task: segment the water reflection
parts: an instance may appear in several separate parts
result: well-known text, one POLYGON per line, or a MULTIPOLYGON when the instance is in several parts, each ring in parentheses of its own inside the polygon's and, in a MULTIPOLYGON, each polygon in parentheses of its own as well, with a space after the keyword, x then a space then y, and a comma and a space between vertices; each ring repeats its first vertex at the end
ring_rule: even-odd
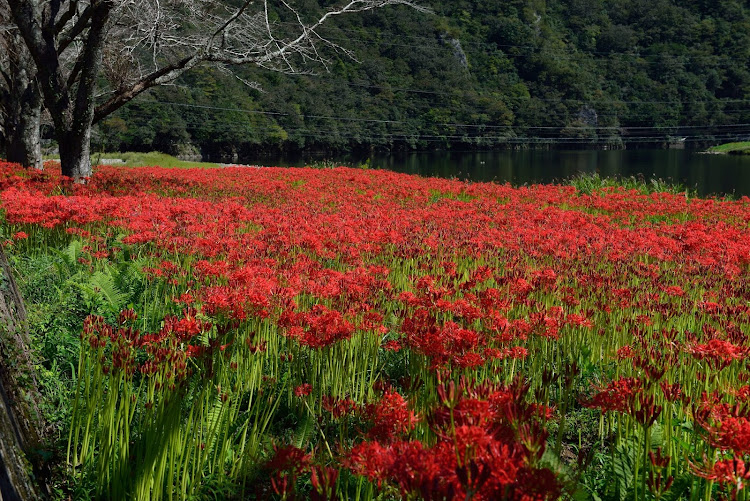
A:
MULTIPOLYGON (((581 173, 598 173, 603 176, 631 176, 642 177, 646 180, 657 178, 679 183, 696 190, 701 195, 730 193, 736 196, 750 195, 750 156, 711 155, 682 150, 626 150, 604 151, 596 150, 566 151, 527 150, 522 151, 468 152, 428 152, 393 154, 375 154, 369 157, 369 166, 424 176, 454 177, 476 181, 510 182, 515 185, 558 182, 581 173)), ((282 165, 304 165, 318 159, 308 157, 293 159, 253 159, 251 163, 282 165)), ((368 159, 359 157, 341 157, 332 160, 345 165, 355 165, 363 163, 368 159)))

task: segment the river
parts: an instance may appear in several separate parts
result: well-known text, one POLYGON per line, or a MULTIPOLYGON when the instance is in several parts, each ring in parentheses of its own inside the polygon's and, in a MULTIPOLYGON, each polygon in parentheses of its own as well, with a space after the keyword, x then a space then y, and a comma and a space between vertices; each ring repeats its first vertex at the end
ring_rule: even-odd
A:
MULTIPOLYGON (((376 153, 367 158, 342 157, 327 159, 337 165, 358 165, 367 161, 370 168, 379 168, 424 176, 453 177, 475 181, 491 181, 516 185, 559 182, 581 173, 598 173, 602 176, 632 176, 641 177, 647 181, 653 178, 679 183, 698 192, 700 196, 729 194, 739 197, 750 194, 750 156, 705 154, 688 150, 656 150, 533 150, 477 152, 423 152, 386 154, 376 153)), ((262 165, 299 166, 321 159, 309 156, 297 158, 259 158, 249 162, 262 165)))

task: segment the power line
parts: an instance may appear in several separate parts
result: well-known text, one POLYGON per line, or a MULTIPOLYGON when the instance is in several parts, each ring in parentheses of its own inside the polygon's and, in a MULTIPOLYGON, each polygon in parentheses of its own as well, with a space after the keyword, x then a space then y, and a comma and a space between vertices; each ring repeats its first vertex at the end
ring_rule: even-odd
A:
MULTIPOLYGON (((665 60, 674 60, 684 64, 690 61, 708 61, 717 66, 737 65, 735 60, 717 55, 674 55, 664 54, 642 55, 622 53, 604 53, 606 56, 590 59, 596 62, 605 62, 614 58, 623 58, 628 57, 633 58, 633 62, 637 64, 656 65, 663 65, 665 60), (648 59, 659 59, 653 61, 648 59)), ((594 52, 587 52, 569 53, 547 50, 542 47, 533 52, 525 53, 502 52, 503 56, 510 58, 527 58, 544 55, 550 60, 559 61, 569 61, 585 59, 587 55, 598 53, 594 52)), ((436 49, 436 46, 399 44, 388 41, 370 41, 346 38, 330 38, 340 42, 354 42, 369 45, 386 45, 390 47, 398 47, 416 49, 436 49)))
MULTIPOLYGON (((639 130, 710 129, 750 127, 750 123, 690 126, 569 126, 565 125, 547 126, 494 125, 480 124, 440 123, 432 123, 433 126, 461 127, 491 129, 511 129, 518 128, 526 130, 554 130, 564 128, 570 130, 609 130, 616 131, 639 130)), ((337 121, 370 123, 379 124, 390 124, 413 125, 409 122, 401 120, 372 119, 357 117, 344 117, 324 115, 300 114, 287 113, 214 106, 164 101, 151 101, 150 104, 167 105, 181 107, 263 115, 274 116, 287 116, 303 118, 332 120, 337 121)))
MULTIPOLYGON (((534 96, 524 97, 503 95, 497 99, 502 102, 509 101, 515 101, 525 103, 537 101, 542 102, 550 102, 568 104, 577 104, 584 105, 597 103, 611 106, 628 105, 665 104, 675 105, 698 104, 710 105, 733 104, 750 104, 750 99, 737 99, 715 98, 715 100, 637 100, 595 99, 561 98, 539 98, 534 96)), ((335 83, 347 86, 376 89, 387 91, 393 91, 423 94, 442 95, 455 97, 463 93, 459 92, 432 91, 400 87, 388 85, 375 85, 356 82, 346 82, 340 81, 335 83)), ((310 77, 325 80, 322 75, 293 75, 299 77, 310 77)), ((478 97, 482 97, 481 91, 475 91, 478 97)), ((722 110, 723 113, 736 110, 722 110)))
MULTIPOLYGON (((498 50, 498 48, 513 49, 530 49, 534 52, 522 53, 517 53, 502 51, 504 56, 512 58, 533 57, 541 54, 548 55, 556 55, 551 60, 564 60, 568 61, 583 58, 589 55, 599 55, 604 57, 593 58, 593 61, 605 61, 617 57, 628 57, 635 58, 635 62, 639 64, 650 64, 654 65, 663 64, 665 60, 674 60, 684 63, 688 61, 708 60, 717 65, 736 65, 736 58, 745 56, 742 54, 691 54, 646 54, 630 52, 602 51, 595 51, 567 52, 550 50, 542 46, 499 44, 484 42, 462 42, 458 41, 463 45, 480 45, 491 50, 498 50), (654 62, 647 59, 659 59, 654 62)), ((335 37, 327 36, 326 39, 339 42, 353 42, 368 45, 386 45, 390 47, 398 47, 414 49, 434 49, 442 47, 449 50, 454 49, 435 38, 436 44, 407 44, 397 43, 392 40, 398 36, 389 37, 388 39, 372 40, 348 37, 335 37)))
MULTIPOLYGON (((587 99, 565 98, 558 99, 552 98, 540 98, 532 96, 527 97, 515 96, 503 96, 498 100, 507 101, 505 100, 528 102, 532 101, 551 102, 573 102, 582 104, 599 103, 616 105, 625 104, 711 104, 734 103, 750 103, 750 99, 733 99, 717 98, 714 100, 706 100, 702 101, 692 100, 687 101, 679 100, 643 101, 603 99, 587 99)), ((353 87, 370 88, 375 89, 424 94, 442 95, 454 97, 463 93, 460 91, 455 92, 435 91, 409 88, 387 85, 376 85, 358 82, 331 81, 331 83, 344 85, 353 87)), ((301 79, 302 77, 315 78, 326 81, 326 78, 322 75, 301 75, 291 75, 301 79)), ((481 92, 474 91, 480 96, 481 92)))
MULTIPOLYGON (((496 144, 530 144, 534 143, 547 144, 578 144, 601 143, 621 140, 630 143, 643 143, 664 142, 663 136, 626 136, 619 138, 582 138, 568 137, 558 134, 547 136, 496 136, 461 134, 413 134, 398 132, 375 134, 371 132, 362 134, 330 129, 320 129, 316 131, 301 127, 299 128, 283 128, 285 132, 294 134, 299 137, 320 138, 339 140, 352 140, 364 142, 403 141, 422 143, 444 142, 450 140, 461 142, 477 143, 490 141, 496 144)), ((212 121, 196 120, 183 120, 187 126, 206 128, 215 132, 220 131, 232 131, 243 132, 247 129, 239 124, 216 120, 212 121)), ((736 130, 731 133, 727 132, 719 134, 694 133, 681 136, 683 141, 692 142, 709 140, 734 139, 740 136, 750 135, 750 126, 742 130, 736 130)), ((253 126, 253 131, 276 132, 280 131, 278 127, 261 127, 253 126)))

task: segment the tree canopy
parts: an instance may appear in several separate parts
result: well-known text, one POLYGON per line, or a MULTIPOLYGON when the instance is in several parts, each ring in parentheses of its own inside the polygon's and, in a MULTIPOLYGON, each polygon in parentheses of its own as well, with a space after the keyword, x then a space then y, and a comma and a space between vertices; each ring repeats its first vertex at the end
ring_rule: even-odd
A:
MULTIPOLYGON (((63 175, 81 179, 91 175, 90 154, 91 126, 146 90, 172 81, 201 64, 245 65, 292 74, 304 70, 310 65, 327 63, 326 50, 349 54, 345 47, 325 37, 321 32, 334 18, 393 5, 406 5, 423 12, 423 8, 409 0, 349 0, 322 6, 314 2, 291 3, 286 0, 250 0, 218 2, 206 0, 180 0, 165 3, 158 0, 54 0, 47 2, 32 0, 1 0, 0 5, 0 20, 8 19, 9 24, 2 23, 2 33, 17 32, 21 37, 4 37, 9 40, 22 39, 36 68, 36 80, 46 108, 50 113, 59 145, 63 175)), ((6 79, 12 92, 19 91, 6 79)))
POLYGON ((435 16, 424 16, 406 9, 379 10, 348 18, 326 28, 323 36, 352 50, 357 61, 338 55, 325 71, 320 67, 312 74, 279 75, 248 67, 232 74, 209 68, 183 76, 176 87, 158 89, 119 112, 115 128, 102 127, 102 146, 111 149, 159 149, 177 153, 188 145, 216 158, 264 151, 441 148, 514 146, 518 144, 561 143, 570 145, 656 143, 675 138, 720 141, 750 134, 750 66, 750 19, 745 2, 728 0, 718 2, 655 0, 558 0, 462 1, 431 3, 435 16))

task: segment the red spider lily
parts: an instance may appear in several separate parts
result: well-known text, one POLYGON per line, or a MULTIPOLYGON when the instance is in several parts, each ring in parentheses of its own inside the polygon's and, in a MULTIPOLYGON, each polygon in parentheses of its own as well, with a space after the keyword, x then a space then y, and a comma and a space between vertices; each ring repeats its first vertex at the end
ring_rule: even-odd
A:
POLYGON ((429 419, 431 426, 438 434, 438 444, 428 448, 419 442, 392 441, 388 446, 377 442, 365 442, 354 447, 348 457, 347 464, 354 472, 379 483, 392 482, 399 487, 403 495, 415 494, 426 499, 497 499, 514 492, 512 499, 554 499, 560 494, 560 485, 550 471, 535 469, 532 465, 541 455, 547 436, 531 424, 538 416, 535 409, 524 404, 524 396, 529 387, 520 383, 502 390, 489 386, 471 387, 465 382, 438 387, 441 405, 431 411, 429 419))
POLYGON ((688 353, 690 353, 696 358, 700 360, 706 360, 715 370, 720 370, 728 366, 735 360, 744 359, 750 351, 748 348, 734 345, 729 342, 716 339, 711 339, 707 344, 695 344, 687 348, 688 353))
POLYGON ((641 426, 648 428, 653 424, 662 412, 662 406, 655 404, 654 397, 650 395, 639 394, 636 399, 632 402, 629 412, 641 426))
POLYGON ((593 326, 592 321, 586 318, 582 315, 574 313, 571 313, 566 316, 565 321, 568 325, 579 327, 592 328, 593 326))
POLYGON ((310 395, 312 393, 312 389, 313 389, 311 385, 307 383, 304 383, 294 388, 294 395, 299 398, 310 395))
POLYGON ((518 481, 516 485, 511 488, 512 495, 508 496, 512 499, 522 501, 539 501, 559 499, 562 492, 562 487, 552 471, 548 469, 530 469, 526 468, 521 470, 518 475, 518 481))
POLYGON ((323 396, 321 400, 321 405, 323 409, 330 413, 333 419, 339 419, 347 415, 356 413, 361 408, 358 404, 349 398, 340 399, 328 396, 323 396))
MULTIPOLYGON (((750 260, 750 199, 722 202, 665 194, 651 196, 617 189, 580 197, 572 187, 534 186, 515 188, 496 184, 424 179, 382 171, 286 169, 222 169, 217 171, 101 168, 87 186, 75 186, 52 171, 38 174, 0 163, 0 200, 9 236, 17 232, 81 243, 85 250, 79 257, 86 266, 135 254, 150 261, 144 272, 150 284, 166 292, 162 319, 144 315, 143 325, 164 324, 154 332, 138 332, 129 312, 110 324, 94 317, 85 322, 81 344, 109 376, 128 374, 161 388, 181 385, 188 376, 211 381, 220 365, 241 379, 244 356, 265 364, 261 380, 267 383, 306 366, 310 351, 342 343, 325 353, 381 342, 383 350, 401 350, 400 355, 385 354, 388 362, 409 362, 403 397, 379 380, 375 386, 384 398, 361 408, 348 398, 321 397, 323 426, 361 411, 372 428, 350 458, 352 469, 413 497, 540 499, 560 491, 554 473, 539 467, 546 444, 546 422, 553 414, 553 380, 573 391, 574 373, 555 374, 540 353, 593 344, 592 363, 617 366, 616 374, 631 375, 594 389, 585 406, 630 414, 644 428, 658 422, 668 428, 671 415, 692 415, 699 435, 709 445, 738 455, 749 452, 746 425, 748 331, 747 273, 750 260), (421 415, 433 443, 412 441, 419 398, 432 393, 434 369, 439 370, 438 401, 421 415), (508 377, 514 369, 539 378, 534 396, 520 380, 510 386, 472 385, 466 381, 508 377), (432 200, 434 192, 469 195, 470 201, 432 200), (450 386, 458 371, 468 378, 450 386), (713 371, 732 365, 717 378, 713 371), (684 331, 697 324, 696 334, 684 331)), ((336 463, 315 472, 314 493, 329 497, 336 463)), ((670 479, 654 463, 647 474, 653 492, 663 489, 670 479)), ((278 493, 292 492, 295 482, 290 473, 271 475, 278 493)))
POLYGON ((665 474, 664 469, 668 467, 671 462, 671 457, 663 455, 661 446, 655 451, 649 451, 648 455, 652 467, 649 471, 648 475, 647 484, 650 492, 660 497, 670 489, 674 482, 674 476, 665 474))
POLYGON ((382 334, 386 334, 387 330, 381 323, 383 320, 383 315, 377 311, 371 310, 364 314, 361 322, 358 328, 361 330, 367 330, 376 331, 382 334))
POLYGON ((186 356, 189 358, 197 358, 201 357, 207 353, 208 353, 208 347, 204 346, 189 345, 186 349, 186 356))
POLYGON ((368 433, 368 437, 372 439, 387 443, 412 430, 419 420, 417 416, 413 411, 409 410, 406 400, 400 394, 393 392, 387 391, 376 404, 367 404, 364 410, 365 416, 372 422, 372 426, 368 433))
POLYGON ((617 350, 617 357, 620 359, 625 359, 634 358, 636 355, 636 353, 631 346, 627 345, 626 345, 624 346, 623 346, 617 350))
POLYGON ((396 340, 389 340, 382 345, 382 348, 387 351, 397 352, 401 350, 402 346, 400 342, 396 340))
MULTIPOLYGON (((701 467, 693 465, 693 472, 700 477, 722 484, 728 485, 731 489, 732 499, 736 499, 737 493, 745 487, 745 483, 750 477, 750 468, 740 457, 727 460, 720 460, 711 465, 701 467)), ((704 459, 704 462, 708 461, 704 459)))
POLYGON ((681 287, 677 286, 667 286, 664 290, 667 295, 672 296, 679 297, 683 297, 685 294, 685 292, 681 287))
MULTIPOLYGON (((182 339, 174 333, 174 325, 179 325, 179 321, 175 322, 166 322, 164 327, 157 333, 143 334, 129 325, 114 328, 106 323, 102 317, 90 316, 85 320, 82 339, 88 339, 89 346, 93 349, 101 350, 110 344, 109 358, 102 358, 102 363, 111 363, 111 368, 124 370, 128 374, 132 374, 137 370, 146 375, 162 373, 170 386, 187 375, 187 359, 201 356, 208 351, 206 346, 182 345, 182 339), (136 359, 145 352, 146 360, 137 366, 136 359)), ((131 323, 135 317, 132 313, 126 311, 120 314, 120 322, 131 323)), ((105 366, 107 371, 111 370, 109 366, 105 366)))
POLYGON ((314 490, 310 493, 310 499, 314 501, 332 501, 339 498, 336 495, 336 484, 339 474, 339 470, 333 468, 314 465, 311 469, 311 482, 314 490))
POLYGON ((642 385, 641 381, 634 378, 621 378, 611 382, 606 387, 600 388, 598 392, 590 398, 582 400, 582 405, 591 408, 599 408, 602 412, 615 411, 625 413, 630 412, 638 395, 642 393, 642 385))
POLYGON ((494 499, 503 492, 505 487, 514 482, 519 471, 522 467, 518 459, 508 447, 493 448, 485 453, 479 464, 476 459, 473 468, 470 464, 464 467, 457 464, 455 451, 451 443, 442 442, 427 450, 420 442, 396 442, 385 448, 377 443, 363 443, 355 447, 349 455, 347 463, 354 472, 379 483, 390 481, 396 484, 404 495, 416 494, 425 499, 465 499, 467 495, 466 487, 473 491, 474 499, 494 499), (471 468, 482 473, 470 478, 471 468), (465 488, 462 484, 462 478, 465 482, 465 488))
POLYGON ((126 309, 121 311, 118 316, 118 323, 122 325, 129 323, 132 324, 137 320, 138 316, 134 310, 130 309, 126 309))
POLYGON ((273 457, 264 465, 273 475, 271 480, 274 491, 279 495, 283 496, 287 496, 294 491, 296 479, 299 475, 308 469, 311 463, 311 455, 292 445, 288 445, 283 447, 278 447, 274 444, 273 448, 274 452, 273 457))
POLYGON ((456 468, 456 474, 460 483, 468 493, 474 493, 480 490, 490 477, 491 471, 489 467, 485 465, 480 465, 473 459, 465 465, 461 465, 456 468))
POLYGON ((732 391, 737 400, 745 402, 750 401, 750 385, 745 385, 737 389, 732 391))
MULTIPOLYGON (((729 205, 710 205, 701 201, 686 202, 678 197, 664 198, 656 203, 647 196, 611 193, 599 200, 589 197, 574 197, 570 190, 557 187, 536 187, 525 192, 504 187, 476 188, 484 196, 512 200, 519 214, 526 217, 511 218, 499 212, 498 224, 493 231, 478 232, 471 244, 476 247, 496 248, 501 241, 503 247, 523 249, 534 255, 545 253, 560 256, 607 252, 612 257, 643 253, 662 259, 681 258, 728 270, 740 268, 748 259, 747 251, 735 229, 727 225, 690 222, 672 225, 657 229, 638 224, 652 212, 671 213, 678 209, 700 220, 721 221, 719 211, 733 206, 729 205), (551 207, 540 210, 532 198, 537 196, 573 207, 585 207, 615 212, 607 220, 551 207), (617 227, 618 218, 626 218, 637 223, 632 230, 617 227), (544 217, 534 217, 535 212, 544 212, 544 217), (570 228, 576 228, 576 233, 571 235, 570 228), (522 220, 525 227, 515 223, 522 220)), ((86 187, 73 189, 86 197, 98 195, 102 202, 74 205, 75 211, 70 211, 64 197, 55 198, 49 207, 42 207, 27 198, 23 204, 13 205, 34 185, 49 193, 58 180, 54 175, 42 179, 6 180, 4 203, 12 222, 23 220, 30 224, 35 218, 38 223, 53 226, 66 223, 74 213, 80 221, 93 221, 108 196, 112 202, 112 209, 105 214, 119 223, 127 220, 118 207, 139 208, 144 201, 161 211, 157 200, 134 197, 128 205, 122 203, 123 191, 115 186, 138 186, 142 192, 157 191, 153 179, 160 179, 159 183, 184 191, 201 185, 205 198, 216 198, 217 194, 240 194, 249 200, 248 187, 241 191, 236 186, 257 186, 256 195, 267 185, 270 200, 269 207, 278 206, 286 198, 295 203, 299 192, 292 198, 282 190, 271 191, 273 179, 287 176, 304 177, 308 184, 319 186, 321 193, 334 184, 327 180, 314 179, 311 170, 288 173, 274 169, 264 169, 252 172, 203 173, 192 171, 177 174, 155 169, 143 169, 136 173, 127 173, 103 167, 86 187)), ((135 232, 130 237, 143 235, 146 240, 177 239, 179 232, 196 227, 187 215, 212 213, 212 208, 198 201, 185 199, 185 205, 192 204, 192 211, 170 212, 171 208, 164 206, 163 214, 181 220, 179 225, 169 226, 166 219, 153 211, 136 214, 131 210, 129 227, 135 232)), ((408 177, 379 173, 358 174, 357 182, 389 182, 394 189, 386 193, 386 201, 410 188, 414 194, 428 192, 408 177)), ((431 235, 413 231, 418 224, 406 224, 401 232, 392 227, 372 228, 371 246, 386 242, 402 244, 409 240, 409 232, 428 242, 431 235)), ((321 249, 329 237, 309 223, 299 226, 316 237, 298 237, 298 243, 277 232, 276 242, 267 241, 264 248, 274 250, 281 244, 299 243, 312 249, 321 249)), ((228 248, 226 237, 248 235, 230 226, 216 227, 219 238, 194 240, 196 246, 213 253, 228 248)), ((251 219, 244 207, 222 207, 222 217, 230 216, 239 221, 251 219)), ((339 233, 335 236, 344 244, 362 244, 356 233, 339 233)), ((441 234, 446 248, 461 246, 452 234, 441 234)), ((438 211, 423 210, 423 217, 432 221, 445 221, 438 211)), ((269 216, 266 230, 284 225, 272 219, 278 214, 268 210, 269 216)), ((465 227, 470 228, 480 223, 467 214, 462 219, 465 227)), ((194 217, 195 222, 212 223, 210 218, 194 217)), ((340 176, 342 171, 334 169, 329 175, 340 176)), ((318 224, 318 228, 329 229, 329 224, 318 224)), ((412 199, 419 204, 421 194, 412 199)), ((210 224, 202 229, 214 231, 210 224)), ((382 221, 383 203, 378 221, 382 221)))
POLYGON ((681 385, 679 382, 670 384, 666 381, 661 381, 660 386, 662 392, 667 401, 673 402, 677 401, 682 400, 687 396, 683 394, 681 385))
POLYGON ((167 316, 164 320, 164 326, 161 332, 162 336, 174 336, 179 341, 187 341, 196 336, 211 329, 211 324, 207 321, 196 318, 196 314, 195 310, 187 309, 182 318, 167 316))
POLYGON ((354 331, 353 325, 345 319, 341 313, 321 305, 316 305, 311 311, 302 313, 288 311, 283 314, 280 323, 287 328, 287 335, 296 339, 301 344, 313 348, 321 348, 342 340, 350 338, 354 331))
POLYGON ((660 447, 655 451, 649 451, 648 455, 650 461, 653 466, 660 468, 664 468, 668 466, 670 462, 670 456, 662 456, 662 448, 660 447))
POLYGON ((521 298, 525 297, 533 291, 534 287, 533 285, 522 278, 517 278, 511 285, 511 293, 517 297, 517 298, 521 298))
POLYGON ((715 425, 709 427, 708 430, 710 434, 709 439, 713 445, 722 449, 731 449, 738 455, 750 452, 750 417, 722 416, 715 425))
POLYGON ((659 366, 658 363, 654 363, 651 357, 646 357, 638 355, 639 356, 634 356, 632 360, 635 367, 636 367, 644 372, 647 378, 647 383, 654 383, 660 381, 667 371, 667 367, 664 365, 659 366))
POLYGON ((434 317, 425 309, 418 309, 413 316, 405 318, 402 325, 402 330, 405 335, 404 340, 409 347, 431 358, 433 366, 438 367, 442 365, 450 364, 465 368, 474 368, 481 365, 485 362, 484 351, 485 339, 476 331, 464 328, 458 323, 451 321, 445 323, 442 327, 438 325, 434 317))

